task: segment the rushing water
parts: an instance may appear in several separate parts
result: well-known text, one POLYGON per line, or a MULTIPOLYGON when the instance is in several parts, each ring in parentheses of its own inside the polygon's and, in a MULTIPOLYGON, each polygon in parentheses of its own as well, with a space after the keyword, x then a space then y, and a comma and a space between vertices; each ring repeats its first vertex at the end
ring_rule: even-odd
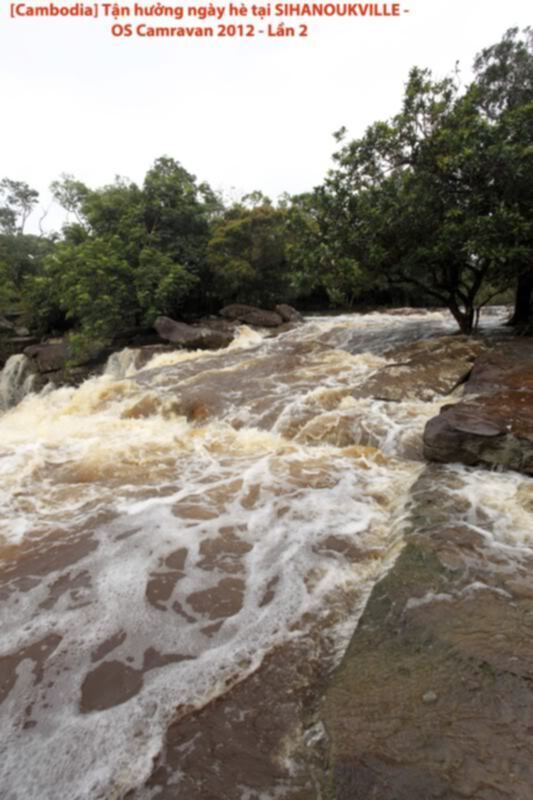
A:
MULTIPOLYGON (((358 386, 386 361, 386 348, 454 329, 448 315, 434 311, 405 317, 382 314, 313 319, 295 330, 270 339, 243 327, 237 340, 224 351, 160 354, 138 371, 132 350, 113 357, 106 374, 80 386, 29 396, 0 419, 0 621, 0 784, 5 800, 41 800, 137 797, 221 798, 249 800, 291 796, 285 782, 295 773, 291 763, 298 732, 285 721, 264 740, 276 751, 262 756, 279 767, 271 773, 248 753, 255 769, 238 775, 224 747, 247 717, 258 713, 259 695, 245 696, 245 689, 266 663, 277 663, 275 677, 264 677, 261 715, 267 716, 279 683, 299 659, 331 669, 340 658, 371 588, 398 554, 410 488, 424 467, 420 455, 421 431, 445 400, 390 402, 356 398, 358 386), (218 740, 205 743, 206 726, 217 724, 218 740), (200 711, 209 708, 211 716, 203 723, 200 711), (215 705, 227 696, 234 705, 215 705), (159 756, 166 741, 166 761, 159 756)), ((493 536, 505 547, 529 546, 530 498, 511 518, 506 511, 511 498, 528 491, 521 477, 456 470, 474 522, 481 502, 493 536)), ((247 757, 232 753, 239 765, 247 757)))
POLYGON ((9 358, 4 368, 0 373, 0 412, 4 411, 17 404, 28 394, 32 392, 36 386, 37 380, 35 375, 31 367, 31 363, 29 358, 22 354, 17 354, 9 358))

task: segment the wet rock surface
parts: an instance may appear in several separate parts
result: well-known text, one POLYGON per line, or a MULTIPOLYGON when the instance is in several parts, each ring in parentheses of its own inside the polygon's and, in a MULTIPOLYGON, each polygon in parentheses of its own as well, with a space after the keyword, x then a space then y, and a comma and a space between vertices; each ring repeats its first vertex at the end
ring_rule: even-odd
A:
POLYGON ((533 475, 533 342, 521 339, 501 345, 478 358, 465 387, 465 399, 457 404, 444 406, 439 415, 428 422, 424 434, 424 455, 428 460, 440 462, 458 462, 470 465, 500 466, 533 475))
POLYGON ((225 307, 220 311, 220 315, 225 318, 231 320, 236 320, 251 325, 262 327, 276 327, 280 325, 285 321, 290 321, 280 314, 274 311, 270 311, 243 304, 232 304, 225 307))
MULTIPOLYGON (((468 524, 468 501, 457 492, 461 478, 443 467, 429 466, 414 485, 406 546, 391 572, 375 587, 341 666, 326 695, 322 713, 330 739, 330 797, 336 800, 416 800, 473 798, 479 800, 529 800, 533 783, 533 707, 531 700, 533 668, 533 556, 531 551, 496 546, 472 524, 468 524)), ((477 522, 487 524, 479 510, 477 522)))
POLYGON ((423 323, 426 338, 451 329, 436 313, 428 321, 374 316, 310 321, 274 339, 245 328, 228 351, 190 352, 168 345, 114 354, 104 376, 74 391, 45 393, 6 416, 2 434, 5 495, 0 543, 0 610, 7 639, 0 657, 0 693, 3 742, 0 776, 2 790, 34 800, 62 797, 209 800, 284 800, 478 798, 482 800, 525 799, 531 786, 530 715, 533 493, 530 479, 516 473, 496 473, 421 462, 422 427, 444 401, 441 396, 397 402, 356 395, 357 389, 384 368, 430 360, 436 341, 412 347, 423 323), (341 668, 330 682, 370 593, 401 551, 406 517, 407 546, 387 578, 378 585, 341 668), (323 693, 330 746, 317 712, 323 693), (136 374, 150 352, 157 360, 136 374))
POLYGON ((430 400, 437 396, 447 395, 464 382, 472 370, 475 359, 487 349, 487 344, 481 340, 463 336, 444 336, 432 339, 422 340, 410 345, 391 349, 384 354, 391 362, 371 376, 357 391, 356 397, 372 397, 389 401, 400 401, 408 399, 430 400))
POLYGON ((318 786, 321 782, 321 728, 313 729, 316 711, 316 699, 320 694, 327 676, 324 662, 309 643, 300 642, 278 648, 269 655, 258 670, 246 680, 233 686, 223 697, 217 697, 200 710, 184 707, 177 710, 176 717, 167 728, 163 749, 154 762, 153 772, 145 785, 130 793, 131 800, 144 800, 148 791, 154 800, 176 800, 177 796, 192 800, 240 800, 244 797, 279 797, 285 800, 307 800, 319 796, 318 786), (219 763, 219 769, 213 770, 213 758, 219 763))
POLYGON ((231 331, 219 330, 214 330, 209 327, 199 326, 195 326, 182 322, 178 322, 163 316, 157 318, 154 324, 155 329, 162 339, 167 340, 178 346, 195 349, 216 349, 225 347, 233 340, 233 334, 231 331))
POLYGON ((303 316, 293 307, 287 304, 280 304, 275 306, 274 311, 281 316, 284 322, 303 322, 303 316))
POLYGON ((66 341, 60 341, 58 342, 33 345, 25 348, 24 354, 33 361, 39 373, 44 374, 64 369, 68 356, 66 341))

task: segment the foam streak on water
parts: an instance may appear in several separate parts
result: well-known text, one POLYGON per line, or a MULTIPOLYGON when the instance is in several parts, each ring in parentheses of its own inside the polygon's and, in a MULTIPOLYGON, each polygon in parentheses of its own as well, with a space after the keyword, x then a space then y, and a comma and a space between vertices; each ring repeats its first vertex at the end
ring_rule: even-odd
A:
MULTIPOLYGON (((253 673, 274 647, 312 637, 327 642, 332 663, 340 657, 370 590, 399 551, 408 490, 424 466, 417 456, 423 426, 442 401, 393 403, 353 398, 352 391, 385 361, 383 353, 388 346, 452 327, 446 315, 436 312, 408 317, 377 315, 317 319, 271 340, 245 328, 236 343, 221 352, 163 354, 136 373, 130 354, 114 360, 106 374, 80 386, 29 397, 0 419, 0 628, 0 785, 9 800, 119 798, 148 778, 170 720, 201 706, 253 673)), ((483 525, 474 509, 479 501, 493 522, 492 533, 504 546, 529 546, 527 502, 511 526, 501 510, 517 492, 525 493, 523 478, 492 475, 482 488, 474 474, 465 470, 461 491, 470 503, 472 524, 483 525)), ((243 785, 242 796, 255 796, 243 785)))

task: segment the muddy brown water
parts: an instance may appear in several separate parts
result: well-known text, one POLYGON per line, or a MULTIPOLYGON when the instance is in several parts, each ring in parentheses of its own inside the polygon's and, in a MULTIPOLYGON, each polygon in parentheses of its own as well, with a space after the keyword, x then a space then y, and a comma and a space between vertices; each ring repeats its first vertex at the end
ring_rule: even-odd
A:
MULTIPOLYGON (((272 340, 243 327, 238 340, 222 352, 162 354, 136 372, 131 353, 114 359, 112 372, 81 385, 29 397, 0 418, 1 525, 0 532, 0 783, 5 800, 164 798, 248 800, 300 800, 318 795, 323 734, 316 711, 323 688, 343 654, 370 591, 400 552, 409 491, 421 471, 420 437, 425 423, 444 400, 389 402, 357 397, 357 387, 385 363, 387 349, 454 328, 446 314, 421 312, 407 317, 379 314, 317 318, 272 340)), ((497 478, 487 502, 489 518, 497 518, 511 491, 526 491, 516 475, 501 488, 497 478)), ((502 538, 528 547, 526 517, 496 527, 502 538)), ((470 508, 479 487, 472 475, 457 480, 470 508)))

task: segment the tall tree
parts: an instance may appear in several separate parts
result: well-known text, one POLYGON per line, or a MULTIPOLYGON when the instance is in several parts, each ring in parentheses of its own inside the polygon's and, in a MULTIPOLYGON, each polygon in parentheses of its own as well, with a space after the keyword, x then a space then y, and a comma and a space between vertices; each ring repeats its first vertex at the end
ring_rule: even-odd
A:
POLYGON ((532 315, 533 279, 533 234, 532 230, 533 202, 533 29, 527 28, 520 32, 518 28, 510 28, 498 43, 481 51, 474 63, 476 78, 474 90, 475 101, 488 120, 501 131, 499 151, 494 152, 494 167, 491 178, 501 194, 502 200, 514 214, 513 239, 516 250, 514 261, 516 280, 515 310, 510 324, 523 326, 529 324, 532 315))
MULTIPOLYGON (((122 316, 110 305, 97 305, 110 323, 101 328, 110 331, 115 325, 150 324, 160 314, 177 315, 183 311, 186 302, 190 302, 199 310, 208 291, 209 281, 204 279, 207 266, 207 248, 211 219, 218 213, 219 201, 207 184, 201 184, 174 159, 164 157, 157 160, 147 173, 142 186, 122 178, 116 178, 112 184, 94 191, 67 174, 52 185, 54 196, 77 220, 64 228, 65 250, 77 265, 86 282, 91 279, 82 265, 89 262, 93 268, 97 259, 102 258, 102 269, 106 275, 107 264, 115 263, 120 242, 121 268, 117 274, 127 285, 116 294, 125 304, 122 316)), ((71 319, 81 319, 79 302, 74 309, 75 294, 69 290, 63 294, 62 307, 69 304, 68 315, 71 319)), ((47 263, 49 272, 53 273, 59 261, 47 263)), ((96 328, 91 316, 91 323, 84 326, 87 330, 96 328)), ((68 270, 71 280, 75 280, 74 271, 68 270)))
MULTIPOLYGON (((330 227, 337 242, 370 274, 395 286, 408 285, 450 309, 463 332, 471 332, 480 307, 496 293, 512 283, 518 272, 531 263, 531 145, 529 104, 515 105, 525 93, 509 91, 509 101, 490 94, 494 86, 489 80, 489 68, 462 92, 454 75, 436 82, 428 70, 413 69, 409 76, 401 112, 390 121, 373 124, 361 139, 344 144, 334 157, 338 166, 329 175, 325 188, 331 210, 330 227)), ((506 54, 516 33, 505 36, 506 54)), ((493 63, 486 50, 483 64, 493 63)), ((523 75, 523 62, 514 72, 523 75)))
POLYGON ((291 295, 291 275, 289 270, 287 248, 288 239, 287 224, 288 211, 265 204, 247 208, 243 205, 237 204, 221 219, 214 226, 208 252, 208 263, 213 276, 213 289, 223 302, 241 302, 268 306, 288 299, 291 295))
POLYGON ((17 181, 7 178, 0 180, 0 196, 2 200, 2 204, 0 207, 0 228, 6 233, 12 234, 16 233, 23 234, 26 222, 37 202, 40 194, 23 181, 17 181))

